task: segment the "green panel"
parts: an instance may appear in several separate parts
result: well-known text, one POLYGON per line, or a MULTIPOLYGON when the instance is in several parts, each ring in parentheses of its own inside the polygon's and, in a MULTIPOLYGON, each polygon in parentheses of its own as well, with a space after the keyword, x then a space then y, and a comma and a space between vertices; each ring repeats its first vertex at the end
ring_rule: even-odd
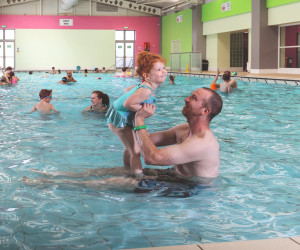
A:
POLYGON ((267 8, 273 7, 277 6, 291 3, 295 2, 299 2, 299 0, 267 0, 267 8))
POLYGON ((192 9, 187 9, 182 11, 169 15, 162 17, 162 55, 167 61, 166 66, 170 66, 170 62, 171 42, 173 40, 181 40, 181 52, 192 52, 192 9), (177 17, 182 15, 182 22, 177 23, 177 17))
POLYGON ((230 0, 232 1, 226 0, 220 0, 202 5, 202 22, 205 22, 213 20, 222 18, 236 15, 251 12, 252 8, 252 1, 250 0, 230 0), (227 2, 231 2, 231 10, 222 12, 222 4, 225 3, 229 3, 227 2))

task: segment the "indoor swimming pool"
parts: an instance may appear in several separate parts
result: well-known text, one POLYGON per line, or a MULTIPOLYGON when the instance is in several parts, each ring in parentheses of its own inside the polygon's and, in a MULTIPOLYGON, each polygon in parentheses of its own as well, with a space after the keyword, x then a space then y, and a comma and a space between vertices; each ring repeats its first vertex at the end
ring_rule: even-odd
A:
MULTIPOLYGON (((92 91, 100 90, 109 95, 111 103, 122 94, 125 88, 141 81, 136 78, 114 78, 112 74, 99 74, 89 73, 86 78, 80 73, 72 74, 78 82, 70 85, 62 85, 57 83, 64 75, 64 71, 62 75, 15 73, 21 79, 18 85, 10 87, 0 87, 1 114, 0 155, 0 248, 9 249, 106 249, 139 248, 230 241, 262 239, 300 235, 300 163, 299 157, 300 143, 300 87, 291 85, 243 81, 238 81, 238 90, 231 94, 221 94, 223 101, 223 111, 212 120, 211 128, 220 143, 220 176, 217 185, 202 190, 196 195, 186 198, 161 196, 158 191, 147 193, 135 193, 126 191, 100 190, 70 185, 26 186, 22 181, 23 176, 38 178, 38 174, 31 172, 30 168, 48 171, 81 171, 88 168, 108 168, 122 165, 123 147, 117 137, 108 129, 104 116, 94 114, 84 114, 80 111, 91 105, 90 98, 92 91), (36 112, 25 116, 39 100, 39 91, 44 88, 53 90, 51 102, 57 110, 62 112, 58 115, 42 116, 36 112)), ((198 87, 210 87, 213 78, 177 76, 174 85, 164 83, 156 92, 156 114, 147 120, 148 131, 153 132, 169 128, 185 121, 181 113, 185 98, 198 87)))

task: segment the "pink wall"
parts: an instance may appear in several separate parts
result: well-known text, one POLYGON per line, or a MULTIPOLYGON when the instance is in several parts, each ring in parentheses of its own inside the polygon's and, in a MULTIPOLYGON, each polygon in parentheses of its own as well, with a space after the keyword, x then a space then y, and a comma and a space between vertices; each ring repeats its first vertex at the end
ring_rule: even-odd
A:
POLYGON ((124 30, 124 27, 128 27, 128 30, 136 30, 136 43, 135 54, 138 54, 138 47, 144 48, 144 42, 150 42, 151 52, 155 53, 159 53, 159 17, 114 17, 110 16, 106 17, 102 16, 38 16, 16 15, 0 15, 0 25, 6 25, 6 29, 78 29, 101 30, 124 30), (73 19, 73 26, 59 26, 59 19, 73 19))

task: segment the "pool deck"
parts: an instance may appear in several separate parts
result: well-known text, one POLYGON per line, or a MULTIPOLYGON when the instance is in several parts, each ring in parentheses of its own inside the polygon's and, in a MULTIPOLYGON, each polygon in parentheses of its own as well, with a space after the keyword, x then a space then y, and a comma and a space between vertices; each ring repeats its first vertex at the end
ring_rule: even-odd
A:
MULTIPOLYGON (((230 242, 212 243, 205 244, 185 245, 172 246, 160 247, 145 248, 131 249, 129 250, 300 250, 300 236, 294 236, 296 237, 284 238, 265 239, 261 240, 241 241, 230 242)), ((125 249, 128 250, 130 249, 125 249)))
MULTIPOLYGON (((272 73, 256 74, 245 72, 237 72, 237 75, 231 77, 236 79, 237 80, 255 82, 275 83, 286 84, 297 86, 300 85, 300 74, 286 74, 272 73)), ((168 73, 176 75, 186 75, 198 77, 203 78, 214 78, 216 73, 217 72, 209 71, 204 71, 200 73, 194 72, 190 73, 180 72, 168 72, 168 73)), ((221 77, 223 72, 221 72, 219 77, 221 77)))

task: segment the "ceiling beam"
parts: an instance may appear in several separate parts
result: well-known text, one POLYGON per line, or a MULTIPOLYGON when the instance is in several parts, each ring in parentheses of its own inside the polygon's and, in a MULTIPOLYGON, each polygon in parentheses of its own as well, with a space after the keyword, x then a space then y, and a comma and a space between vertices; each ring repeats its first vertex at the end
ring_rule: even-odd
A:
POLYGON ((33 2, 38 1, 40 0, 7 0, 6 2, 2 3, 0 3, 0 7, 4 7, 11 6, 19 4, 23 4, 29 2, 33 2))
POLYGON ((139 4, 132 2, 124 0, 94 0, 92 1, 96 2, 121 8, 128 9, 135 11, 137 11, 154 15, 156 15, 160 16, 161 14, 161 8, 154 7, 145 5, 143 4, 139 4))

